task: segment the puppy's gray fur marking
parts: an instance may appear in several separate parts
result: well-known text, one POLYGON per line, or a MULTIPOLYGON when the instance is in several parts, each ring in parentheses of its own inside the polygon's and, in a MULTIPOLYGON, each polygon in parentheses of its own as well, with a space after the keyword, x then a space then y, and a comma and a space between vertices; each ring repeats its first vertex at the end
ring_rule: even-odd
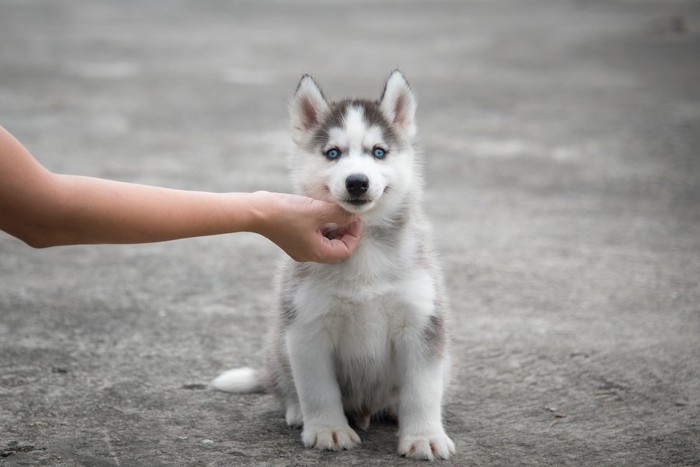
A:
POLYGON ((314 133, 312 140, 312 146, 306 149, 316 149, 325 147, 328 142, 329 132, 332 128, 343 128, 348 109, 352 107, 362 109, 365 120, 369 126, 376 126, 381 128, 386 143, 392 145, 401 145, 403 142, 381 111, 379 107, 379 101, 372 101, 365 99, 346 99, 341 101, 330 104, 330 112, 323 120, 318 128, 314 133))

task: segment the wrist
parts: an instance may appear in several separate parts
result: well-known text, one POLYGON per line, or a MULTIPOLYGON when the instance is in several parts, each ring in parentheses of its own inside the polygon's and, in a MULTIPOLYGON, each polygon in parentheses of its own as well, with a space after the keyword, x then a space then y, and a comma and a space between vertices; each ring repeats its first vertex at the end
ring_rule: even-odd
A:
POLYGON ((268 237, 275 218, 275 203, 274 194, 266 191, 257 191, 252 193, 247 194, 246 204, 247 210, 247 231, 259 234, 268 237))

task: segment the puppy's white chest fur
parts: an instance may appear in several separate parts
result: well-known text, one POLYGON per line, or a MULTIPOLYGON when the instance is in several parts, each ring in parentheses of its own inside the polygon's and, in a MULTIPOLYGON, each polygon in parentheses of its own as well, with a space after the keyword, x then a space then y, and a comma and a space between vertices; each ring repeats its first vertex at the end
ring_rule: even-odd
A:
POLYGON ((413 261, 413 267, 407 269, 404 265, 413 254, 404 244, 388 254, 394 255, 404 249, 403 253, 388 259, 386 250, 369 238, 349 261, 340 266, 307 265, 305 274, 300 277, 292 301, 297 314, 288 332, 301 335, 325 334, 332 349, 335 372, 340 386, 344 407, 348 412, 373 413, 395 403, 403 365, 402 360, 395 350, 395 344, 411 335, 416 336, 427 325, 435 303, 434 280, 427 269, 419 267, 413 261))

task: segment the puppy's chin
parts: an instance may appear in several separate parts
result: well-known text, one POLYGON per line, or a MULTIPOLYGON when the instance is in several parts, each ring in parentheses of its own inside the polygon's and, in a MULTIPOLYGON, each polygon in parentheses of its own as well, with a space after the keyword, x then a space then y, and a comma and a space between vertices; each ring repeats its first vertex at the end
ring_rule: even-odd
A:
POLYGON ((336 200, 334 201, 344 209, 349 212, 358 214, 365 213, 371 210, 376 204, 375 200, 336 200))

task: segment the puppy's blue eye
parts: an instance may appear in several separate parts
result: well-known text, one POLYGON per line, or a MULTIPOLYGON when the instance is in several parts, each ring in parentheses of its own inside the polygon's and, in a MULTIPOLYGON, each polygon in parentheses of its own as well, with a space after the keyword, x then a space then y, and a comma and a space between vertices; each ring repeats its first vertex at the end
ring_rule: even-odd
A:
POLYGON ((373 150, 373 156, 378 159, 382 159, 386 156, 386 152, 383 148, 379 147, 375 147, 373 150))
POLYGON ((328 150, 327 150, 325 154, 326 158, 330 160, 334 160, 340 157, 341 153, 339 149, 337 148, 332 148, 328 150))

